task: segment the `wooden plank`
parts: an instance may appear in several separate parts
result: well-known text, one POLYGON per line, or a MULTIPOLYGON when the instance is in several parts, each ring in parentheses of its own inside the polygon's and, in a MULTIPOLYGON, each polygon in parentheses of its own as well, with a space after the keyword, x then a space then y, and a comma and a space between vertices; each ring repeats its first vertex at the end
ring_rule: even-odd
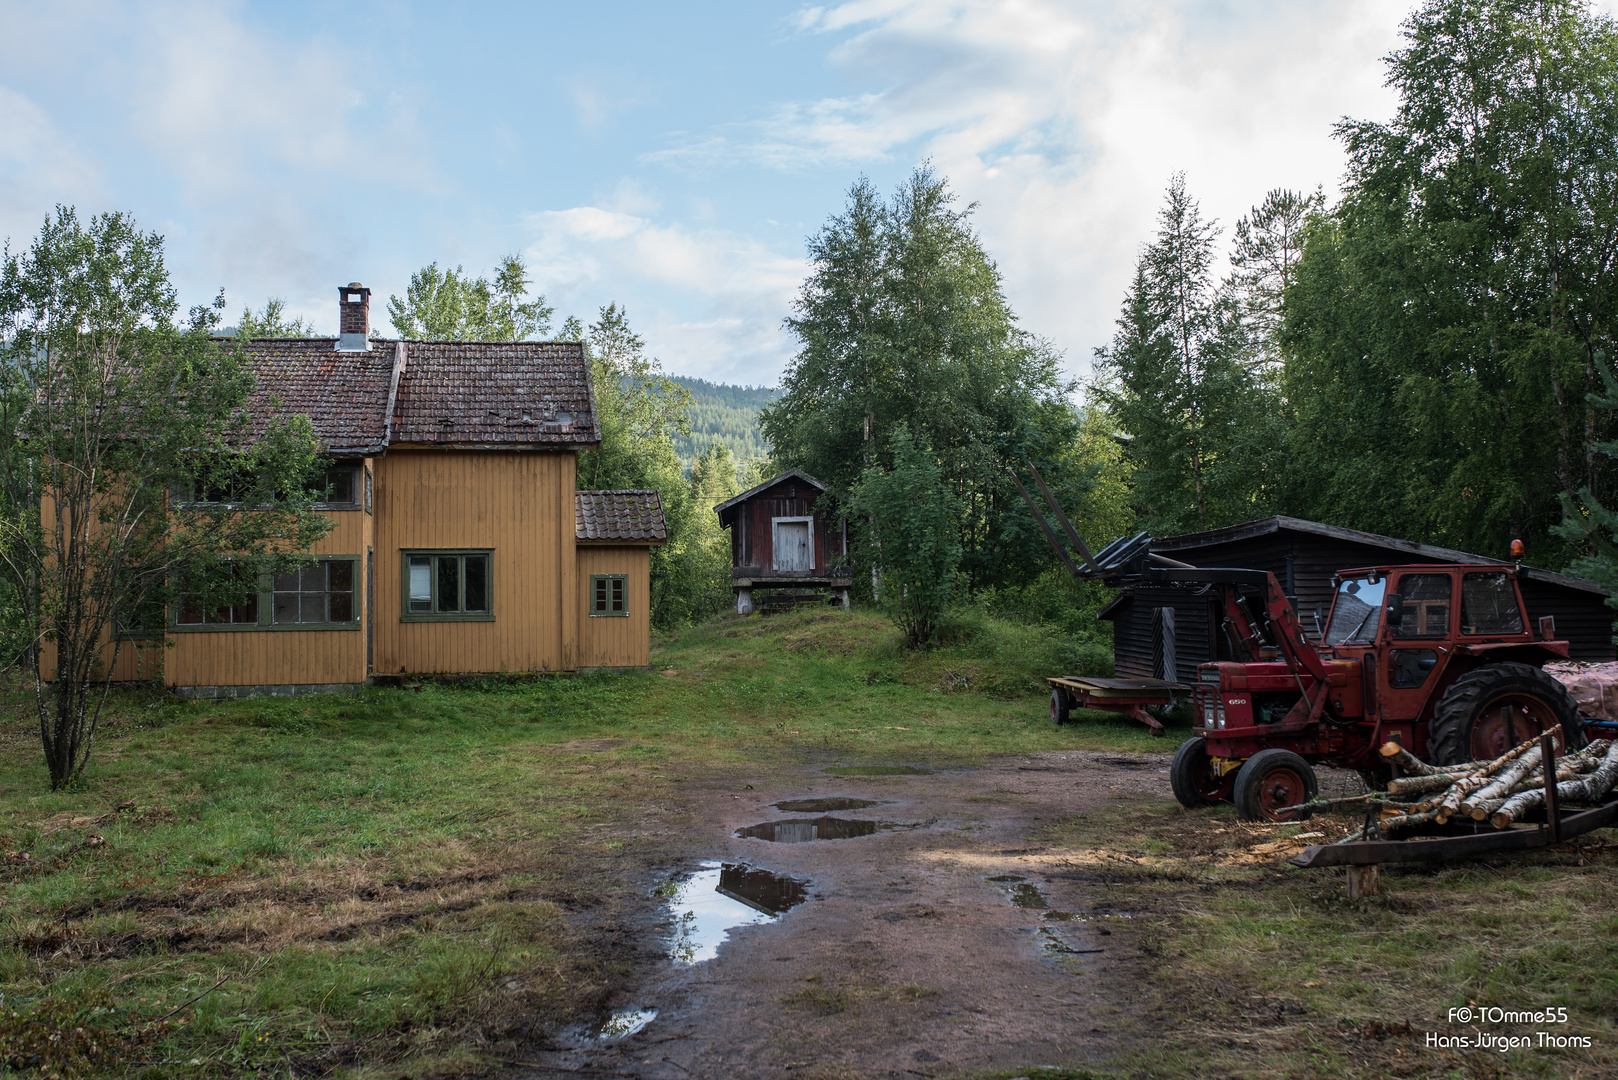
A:
MULTIPOLYGON (((1330 845, 1312 845, 1290 860, 1295 865, 1306 867, 1431 861, 1449 858, 1464 858, 1505 851, 1526 850, 1547 846, 1552 842, 1549 828, 1528 826, 1480 832, 1469 835, 1395 841, 1367 841, 1330 845)), ((1618 820, 1618 799, 1599 807, 1561 818, 1561 839, 1566 840, 1592 830, 1609 826, 1618 820)))

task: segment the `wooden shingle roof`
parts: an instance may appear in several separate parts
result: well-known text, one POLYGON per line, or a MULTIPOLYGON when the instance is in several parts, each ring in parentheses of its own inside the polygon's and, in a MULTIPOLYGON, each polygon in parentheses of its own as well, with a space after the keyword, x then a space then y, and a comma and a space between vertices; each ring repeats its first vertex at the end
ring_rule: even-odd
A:
POLYGON ((581 343, 553 342, 410 342, 393 416, 392 444, 450 444, 482 446, 545 443, 594 444, 600 440, 595 425, 588 361, 581 343))
POLYGON ((372 339, 370 351, 337 352, 334 338, 258 339, 242 343, 259 383, 252 409, 261 426, 274 414, 307 414, 324 449, 330 453, 374 453, 399 445, 494 449, 561 444, 583 448, 599 444, 589 361, 581 342, 425 342, 372 339))
POLYGON ((658 492, 654 490, 600 490, 575 492, 576 540, 582 543, 661 544, 667 541, 667 529, 658 492))
POLYGON ((244 343, 249 362, 257 377, 257 388, 250 405, 259 433, 274 415, 307 414, 318 438, 327 451, 366 453, 381 451, 387 440, 387 417, 394 348, 386 344, 367 352, 336 352, 334 338, 317 339, 260 339, 244 343))

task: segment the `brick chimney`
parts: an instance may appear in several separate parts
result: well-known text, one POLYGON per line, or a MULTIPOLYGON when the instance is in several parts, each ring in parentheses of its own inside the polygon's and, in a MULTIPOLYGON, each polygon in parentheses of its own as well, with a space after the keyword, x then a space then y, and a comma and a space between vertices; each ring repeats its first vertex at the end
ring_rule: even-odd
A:
POLYGON ((340 334, 336 347, 336 351, 351 352, 370 350, 369 334, 369 302, 371 291, 356 281, 339 289, 340 334))

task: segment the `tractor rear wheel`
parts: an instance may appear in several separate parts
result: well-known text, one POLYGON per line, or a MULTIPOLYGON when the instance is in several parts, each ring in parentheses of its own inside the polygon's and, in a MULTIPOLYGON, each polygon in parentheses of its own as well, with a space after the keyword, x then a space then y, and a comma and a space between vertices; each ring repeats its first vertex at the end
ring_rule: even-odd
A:
POLYGON ((1229 800, 1234 782, 1234 772, 1221 774, 1215 769, 1213 761, 1206 749, 1206 741, 1199 736, 1184 741, 1173 755, 1170 772, 1171 789, 1178 803, 1191 810, 1229 800))
POLYGON ((1462 675, 1443 693, 1428 727, 1427 758, 1435 766, 1494 759, 1506 751, 1556 725, 1562 725, 1562 733, 1556 737, 1558 753, 1583 747, 1586 741, 1580 716, 1565 686, 1540 669, 1524 663, 1502 662, 1477 668, 1462 675))
POLYGON ((1066 688, 1058 686, 1052 688, 1051 703, 1051 718, 1053 723, 1059 726, 1068 723, 1070 718, 1070 702, 1066 688))
POLYGON ((1313 769, 1302 757, 1289 750, 1270 748, 1259 751, 1246 761, 1236 775, 1233 794, 1238 818, 1249 821, 1300 821, 1311 815, 1309 808, 1287 809, 1314 800, 1318 791, 1318 782, 1313 769))

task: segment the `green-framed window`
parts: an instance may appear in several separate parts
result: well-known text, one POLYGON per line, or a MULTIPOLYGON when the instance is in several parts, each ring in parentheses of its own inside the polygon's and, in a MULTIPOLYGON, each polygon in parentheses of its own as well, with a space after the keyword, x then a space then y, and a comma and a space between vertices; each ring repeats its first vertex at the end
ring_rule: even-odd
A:
POLYGON ((274 576, 271 620, 276 626, 348 624, 358 619, 358 606, 355 601, 355 586, 357 574, 357 559, 328 559, 274 576))
POLYGON ((184 597, 171 612, 170 632, 354 630, 361 628, 360 605, 356 597, 360 555, 324 556, 288 573, 259 575, 255 580, 243 580, 240 600, 206 609, 193 598, 184 597))
POLYGON ((627 575, 591 575, 589 613, 593 617, 629 616, 627 575))
POLYGON ((492 621, 492 549, 453 549, 449 550, 407 550, 402 552, 402 592, 401 621, 492 621))

